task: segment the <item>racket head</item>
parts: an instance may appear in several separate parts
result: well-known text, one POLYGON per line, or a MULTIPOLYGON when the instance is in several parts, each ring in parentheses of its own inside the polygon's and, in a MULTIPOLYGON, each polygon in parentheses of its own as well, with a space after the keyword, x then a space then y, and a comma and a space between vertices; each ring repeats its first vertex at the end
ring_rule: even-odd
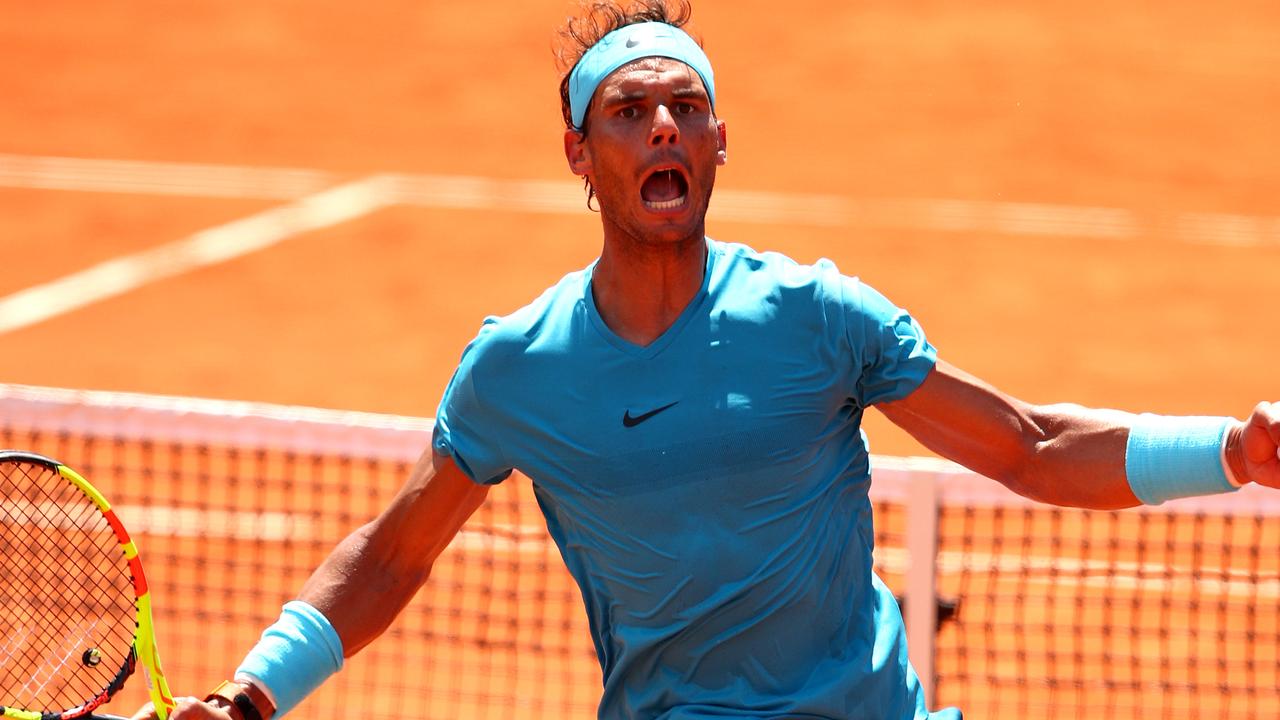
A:
POLYGON ((89 715, 119 691, 142 659, 158 717, 165 720, 174 705, 156 655, 147 583, 135 545, 103 495, 85 479, 61 463, 33 453, 0 450, 0 701, 4 716, 21 720, 68 720, 89 715))

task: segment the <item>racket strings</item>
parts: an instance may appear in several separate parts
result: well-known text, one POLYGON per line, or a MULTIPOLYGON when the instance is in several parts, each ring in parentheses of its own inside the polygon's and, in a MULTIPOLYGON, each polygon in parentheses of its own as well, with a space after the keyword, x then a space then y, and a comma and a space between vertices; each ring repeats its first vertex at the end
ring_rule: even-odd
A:
POLYGON ((0 568, 0 605, 0 632, 6 641, 0 646, 0 705, 42 710, 61 710, 81 706, 98 696, 131 658, 136 626, 136 602, 129 565, 110 523, 83 492, 51 468, 24 462, 0 462, 0 568))

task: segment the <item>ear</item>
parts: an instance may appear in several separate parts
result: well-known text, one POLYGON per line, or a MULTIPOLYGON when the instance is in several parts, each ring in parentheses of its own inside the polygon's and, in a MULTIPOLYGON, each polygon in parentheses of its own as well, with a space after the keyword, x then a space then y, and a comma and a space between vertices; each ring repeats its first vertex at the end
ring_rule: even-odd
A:
POLYGON ((717 120, 718 142, 718 149, 716 161, 718 166, 724 166, 727 162, 727 140, 726 125, 723 120, 717 120))
POLYGON ((579 176, 586 176, 592 169, 589 151, 586 146, 584 133, 569 128, 564 134, 564 149, 567 162, 572 173, 579 176))

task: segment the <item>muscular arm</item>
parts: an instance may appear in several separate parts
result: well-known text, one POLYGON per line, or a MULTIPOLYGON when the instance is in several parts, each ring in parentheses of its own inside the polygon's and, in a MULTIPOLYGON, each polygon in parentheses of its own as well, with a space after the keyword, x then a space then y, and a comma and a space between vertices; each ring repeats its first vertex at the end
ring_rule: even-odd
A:
MULTIPOLYGON (((434 561, 483 501, 489 488, 472 482, 449 457, 434 455, 429 449, 419 460, 407 481, 380 515, 342 540, 304 585, 298 597, 324 613, 342 642, 344 655, 352 656, 382 633, 427 579, 434 561)), ((170 720, 231 720, 228 711, 193 698, 180 698, 170 720)), ((152 720, 157 716, 150 702, 133 715, 132 720, 152 720)))
POLYGON ((1118 509, 1141 504, 1130 488, 1125 474, 1125 451, 1132 415, 1118 411, 1093 410, 1073 405, 1034 406, 1011 397, 941 360, 917 390, 904 399, 876 406, 891 420, 932 451, 998 481, 1022 495, 1051 504, 1099 509, 1118 509))
MULTIPOLYGON (((940 360, 917 390, 904 399, 876 406, 890 419, 930 449, 977 472, 997 480, 1021 495, 1051 504, 1098 509, 1119 509, 1141 504, 1130 488, 1125 466, 1126 447, 1135 416, 1121 411, 1092 409, 1066 404, 1036 406, 1021 401, 940 360)), ((1226 442, 1226 461, 1238 482, 1253 482, 1280 489, 1280 403, 1260 402, 1245 422, 1232 421, 1226 442)))
POLYGON ((320 610, 333 626, 342 641, 345 656, 351 656, 380 635, 407 604, 428 577, 432 564, 484 499, 489 487, 472 482, 447 456, 435 455, 429 450, 419 460, 408 480, 378 517, 351 533, 337 546, 303 586, 298 598, 320 610))

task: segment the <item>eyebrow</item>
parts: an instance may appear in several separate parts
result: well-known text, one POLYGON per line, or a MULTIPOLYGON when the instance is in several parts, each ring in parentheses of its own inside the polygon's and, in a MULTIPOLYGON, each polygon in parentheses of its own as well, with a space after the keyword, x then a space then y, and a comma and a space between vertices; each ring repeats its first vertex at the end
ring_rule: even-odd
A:
MULTIPOLYGON (((607 94, 601 98, 601 106, 608 107, 632 103, 646 99, 648 95, 645 91, 637 90, 638 91, 613 93, 607 94)), ((709 97, 705 91, 693 86, 673 88, 670 92, 671 96, 678 99, 693 99, 705 101, 709 101, 709 97)))
POLYGON ((696 99, 709 100, 708 94, 703 90, 693 86, 678 88, 672 90, 673 97, 685 99, 691 98, 696 99))
POLYGON ((642 91, 634 91, 627 93, 609 93, 604 95, 601 99, 601 104, 606 107, 617 105, 627 104, 645 99, 648 95, 642 91))

